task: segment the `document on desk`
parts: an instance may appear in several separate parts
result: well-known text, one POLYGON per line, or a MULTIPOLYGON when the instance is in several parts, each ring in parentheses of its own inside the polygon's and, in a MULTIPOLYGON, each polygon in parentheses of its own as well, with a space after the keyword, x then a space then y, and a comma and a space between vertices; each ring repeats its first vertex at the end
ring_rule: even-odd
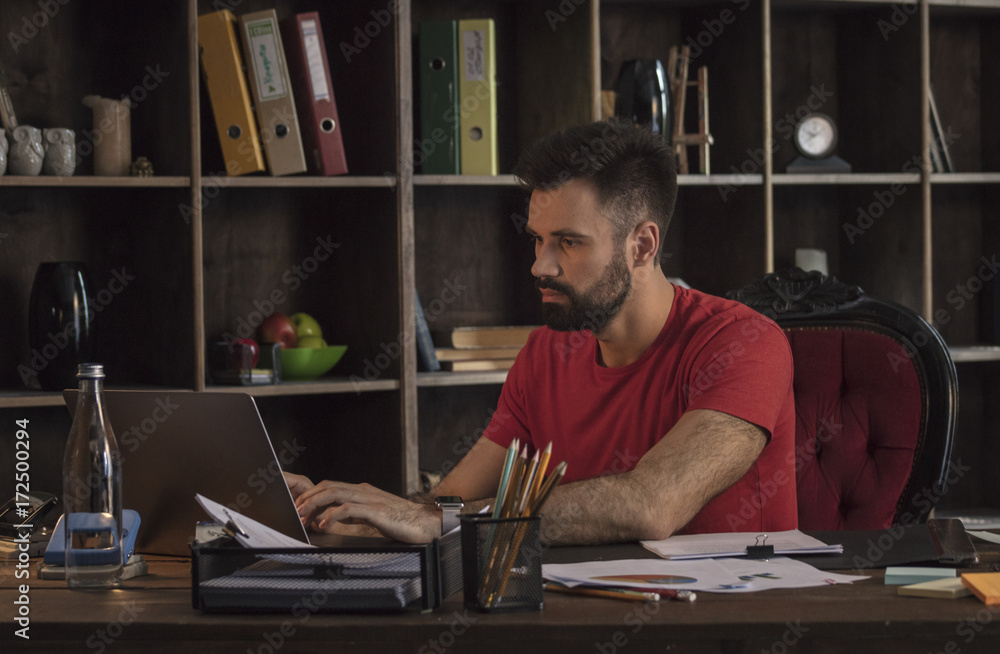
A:
POLYGON ((223 525, 232 525, 235 539, 243 546, 251 548, 312 548, 312 545, 287 536, 265 525, 201 495, 196 493, 196 500, 213 520, 223 525))
POLYGON ((747 548, 755 546, 773 546, 773 555, 792 554, 808 554, 843 553, 843 546, 839 544, 829 545, 798 530, 790 530, 778 532, 748 532, 684 535, 671 536, 667 539, 640 541, 645 548, 666 559, 674 560, 746 556, 748 552, 747 548))
POLYGON ((543 564, 543 578, 571 587, 580 585, 613 587, 654 592, 666 589, 729 593, 743 593, 782 588, 798 588, 851 583, 868 577, 832 573, 820 570, 806 563, 780 556, 765 560, 741 559, 708 559, 669 561, 654 559, 638 559, 588 562, 571 564, 543 564))

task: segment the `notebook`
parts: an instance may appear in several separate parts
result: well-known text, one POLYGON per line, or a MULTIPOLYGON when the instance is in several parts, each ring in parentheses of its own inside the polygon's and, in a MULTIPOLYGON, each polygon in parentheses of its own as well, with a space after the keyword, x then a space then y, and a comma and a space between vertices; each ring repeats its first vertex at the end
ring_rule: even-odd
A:
MULTIPOLYGON (((142 518, 135 551, 140 553, 190 556, 189 542, 195 534, 195 525, 208 517, 194 497, 199 493, 256 520, 285 535, 309 543, 309 537, 298 516, 281 470, 304 452, 304 447, 294 439, 271 443, 253 397, 244 393, 173 391, 105 390, 107 416, 116 437, 122 457, 124 508, 136 510, 142 518)), ((71 414, 75 411, 78 390, 65 390, 64 397, 71 414)))

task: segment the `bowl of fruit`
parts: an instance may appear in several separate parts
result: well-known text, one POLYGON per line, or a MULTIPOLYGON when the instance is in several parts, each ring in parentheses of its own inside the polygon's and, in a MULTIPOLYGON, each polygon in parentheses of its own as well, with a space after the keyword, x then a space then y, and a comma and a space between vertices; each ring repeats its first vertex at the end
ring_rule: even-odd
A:
POLYGON ((339 361, 347 350, 347 345, 328 345, 323 338, 322 330, 317 321, 308 314, 299 312, 286 317, 282 314, 273 314, 261 326, 262 341, 280 343, 281 379, 289 381, 303 381, 317 379, 332 369, 339 361))

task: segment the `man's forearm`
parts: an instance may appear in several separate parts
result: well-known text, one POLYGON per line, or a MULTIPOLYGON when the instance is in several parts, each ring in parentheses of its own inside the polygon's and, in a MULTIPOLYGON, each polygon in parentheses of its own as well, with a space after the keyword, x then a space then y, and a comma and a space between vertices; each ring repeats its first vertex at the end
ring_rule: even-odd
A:
POLYGON ((549 545, 580 545, 635 541, 644 538, 644 525, 647 519, 644 514, 648 510, 635 500, 641 496, 633 480, 626 473, 583 480, 563 485, 555 489, 542 510, 542 540, 549 545))
POLYGON ((542 539, 549 544, 595 544, 665 538, 685 526, 709 500, 739 480, 757 457, 767 439, 760 428, 733 417, 709 411, 702 411, 686 416, 671 434, 642 458, 636 468, 626 473, 600 476, 563 485, 555 489, 543 510, 542 539))

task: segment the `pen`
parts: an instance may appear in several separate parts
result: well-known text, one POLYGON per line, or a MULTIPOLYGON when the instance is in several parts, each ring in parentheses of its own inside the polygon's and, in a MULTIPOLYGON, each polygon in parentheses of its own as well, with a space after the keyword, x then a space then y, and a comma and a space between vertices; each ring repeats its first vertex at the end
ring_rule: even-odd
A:
POLYGON ((224 526, 224 529, 230 533, 230 535, 234 537, 238 535, 248 539, 249 536, 244 529, 237 524, 230 513, 224 509, 223 510, 229 519, 224 526))
POLYGON ((608 588, 597 589, 593 588, 566 587, 555 585, 547 582, 544 586, 545 590, 562 593, 606 598, 631 601, 659 601, 661 596, 657 593, 636 591, 624 589, 608 588))

